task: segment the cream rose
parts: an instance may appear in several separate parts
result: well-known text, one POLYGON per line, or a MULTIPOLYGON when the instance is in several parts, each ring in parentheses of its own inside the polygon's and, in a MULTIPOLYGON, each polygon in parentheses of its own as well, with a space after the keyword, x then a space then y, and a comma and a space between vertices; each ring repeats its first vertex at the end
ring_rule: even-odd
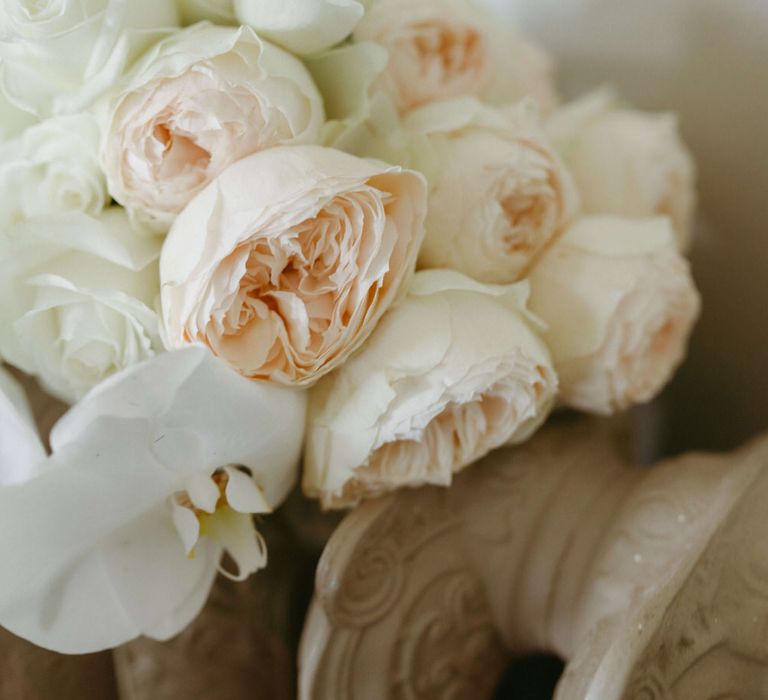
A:
POLYGON ((535 268, 530 279, 531 291, 530 308, 549 325, 544 336, 549 345, 560 380, 562 404, 593 413, 608 414, 651 399, 662 389, 684 357, 688 338, 699 312, 700 302, 687 262, 677 251, 672 228, 667 218, 636 220, 605 216, 594 216, 581 219, 571 227, 535 268))
POLYGON ((0 86, 15 104, 40 116, 81 111, 111 87, 136 58, 154 42, 179 23, 174 0, 0 0, 0 86))
POLYGON ((219 24, 233 24, 237 23, 234 6, 234 0, 177 0, 183 24, 193 24, 199 21, 207 20, 219 24))
POLYGON ((157 263, 158 243, 149 236, 136 236, 123 210, 115 206, 95 219, 79 212, 40 219, 11 227, 0 243, 0 355, 10 363, 39 378, 49 393, 72 403, 109 375, 150 357, 162 348, 157 314, 152 309, 159 290, 157 263))
POLYGON ((494 103, 505 104, 529 95, 537 99, 542 109, 549 110, 557 103, 551 60, 542 48, 520 38, 516 33, 469 0, 375 0, 354 32, 356 41, 368 40, 381 44, 390 52, 389 63, 377 84, 391 95, 400 109, 406 111, 430 102, 461 96, 475 96, 494 103))
POLYGON ((345 507, 403 486, 451 483, 452 475, 502 444, 523 442, 543 423, 556 397, 557 379, 546 347, 533 329, 525 309, 526 283, 507 287, 487 287, 452 271, 434 270, 417 273, 407 300, 388 312, 362 350, 311 390, 303 486, 306 494, 320 499, 325 507, 345 507))
POLYGON ((548 125, 548 131, 572 172, 580 192, 585 214, 608 214, 636 218, 669 216, 673 222, 681 250, 687 249, 691 239, 696 202, 694 162, 679 134, 676 117, 671 114, 654 114, 623 108, 609 91, 601 90, 567 106, 552 115, 548 125))
POLYGON ((36 217, 71 211, 80 211, 97 216, 107 201, 106 183, 99 164, 99 130, 94 118, 89 113, 51 118, 28 128, 18 137, 0 146, 0 235, 8 226, 36 217))
POLYGON ((203 22, 180 32, 156 45, 139 63, 112 104, 106 134, 104 161, 111 196, 156 230, 166 230, 183 207, 217 175, 230 164, 247 155, 280 144, 314 142, 317 138, 324 119, 321 99, 308 72, 298 59, 258 38, 251 29, 217 27, 203 22))
POLYGON ((426 203, 426 186, 420 174, 380 163, 362 160, 335 150, 312 146, 272 148, 234 163, 194 199, 178 217, 165 242, 161 258, 162 305, 167 341, 172 349, 194 341, 204 343, 245 376, 291 384, 309 384, 338 365, 367 338, 412 271, 422 237, 426 203))
POLYGON ((538 255, 558 236, 576 212, 577 199, 570 175, 545 138, 531 105, 526 103, 504 110, 488 108, 471 98, 434 104, 412 113, 406 122, 409 132, 427 136, 429 146, 416 157, 416 167, 428 173, 431 183, 426 237, 419 256, 419 266, 427 268, 454 268, 485 283, 510 283, 522 278, 538 255))
POLYGON ((299 55, 306 55, 321 51, 338 43, 350 35, 365 11, 364 6, 368 0, 234 0, 237 17, 241 23, 251 26, 261 35, 299 55))

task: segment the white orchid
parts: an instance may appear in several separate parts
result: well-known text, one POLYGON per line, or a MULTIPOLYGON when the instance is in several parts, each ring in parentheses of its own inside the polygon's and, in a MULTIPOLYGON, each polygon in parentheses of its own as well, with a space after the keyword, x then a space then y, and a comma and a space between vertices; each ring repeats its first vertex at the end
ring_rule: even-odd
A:
MULTIPOLYGON (((202 608, 226 550, 237 569, 232 577, 242 579, 266 564, 264 543, 253 527, 251 513, 266 513, 286 496, 295 481, 304 430, 305 396, 293 390, 247 381, 199 346, 155 357, 102 383, 60 420, 51 433, 52 454, 35 467, 28 480, 0 485, 0 511, 4 515, 0 536, 0 625, 37 644, 64 653, 85 653, 112 647, 141 635, 163 640, 181 631, 202 608)), ((3 412, 12 410, 0 402, 0 431, 11 430, 3 412)), ((14 458, 14 450, 0 453, 4 461, 14 458)), ((12 466, 2 463, 0 473, 13 472, 12 466)))

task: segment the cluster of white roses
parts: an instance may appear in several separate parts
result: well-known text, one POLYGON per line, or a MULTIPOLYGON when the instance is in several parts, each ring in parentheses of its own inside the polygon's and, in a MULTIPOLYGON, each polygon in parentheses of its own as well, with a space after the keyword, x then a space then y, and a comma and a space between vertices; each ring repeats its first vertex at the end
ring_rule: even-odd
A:
POLYGON ((165 639, 183 628, 201 608, 225 551, 230 555, 229 576, 245 577, 265 564, 267 554, 252 517, 278 506, 294 485, 303 452, 303 490, 329 507, 344 507, 401 486, 451 483, 452 475, 497 446, 526 441, 557 404, 604 415, 652 399, 682 360, 700 302, 683 255, 690 236, 694 206, 693 166, 670 117, 633 112, 605 91, 560 108, 548 55, 465 0, 0 0, 0 358, 38 379, 51 394, 75 405, 55 427, 45 448, 13 376, 0 369, 0 624, 43 646, 71 653, 112 647, 141 634, 165 639))

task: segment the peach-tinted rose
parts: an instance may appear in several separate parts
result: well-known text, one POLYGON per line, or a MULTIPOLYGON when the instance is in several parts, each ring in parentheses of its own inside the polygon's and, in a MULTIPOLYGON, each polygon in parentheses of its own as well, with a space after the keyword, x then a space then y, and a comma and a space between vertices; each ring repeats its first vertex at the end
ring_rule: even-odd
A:
POLYGON ((387 313, 371 337, 356 355, 311 389, 303 486, 306 494, 320 498, 325 507, 345 507, 401 487, 413 487, 425 484, 450 485, 453 475, 499 445, 526 441, 545 420, 556 398, 557 378, 549 354, 525 308, 527 283, 508 286, 485 286, 448 269, 418 272, 407 298, 387 313))
POLYGON ((411 132, 425 136, 428 142, 426 148, 417 149, 416 166, 428 173, 431 184, 426 238, 419 257, 419 267, 456 269, 483 282, 505 284, 522 279, 540 253, 556 239, 576 214, 578 201, 571 175, 550 145, 529 102, 504 109, 493 109, 469 97, 430 105, 410 114, 406 123, 411 132))
POLYGON ((691 241, 696 205, 696 171, 693 159, 680 135, 676 116, 668 113, 649 113, 623 107, 608 90, 601 90, 568 105, 554 113, 548 122, 548 130, 572 173, 580 193, 585 214, 607 214, 637 218, 669 216, 674 226, 680 250, 687 250, 691 241))
POLYGON ((154 228, 164 232, 188 201, 228 165, 247 155, 274 145, 315 142, 324 118, 322 101, 312 80, 301 62, 286 52, 261 40, 250 28, 218 27, 202 22, 177 33, 154 47, 142 60, 113 101, 107 129, 104 159, 110 193, 117 201, 154 228))
POLYGON ((651 399, 663 388, 685 356, 687 341, 698 314, 700 303, 687 261, 677 252, 673 229, 667 218, 637 220, 606 216, 594 216, 581 219, 569 229, 536 266, 530 279, 531 289, 530 307, 549 327, 544 337, 548 344, 560 379, 562 404, 593 413, 608 414, 651 399))
POLYGON ((276 147, 246 158, 231 166, 195 198, 178 217, 166 240, 161 258, 162 305, 168 344, 173 348, 189 343, 203 343, 247 377, 291 384, 309 384, 338 365, 367 338, 412 271, 422 237, 426 205, 426 185, 420 173, 361 159, 337 151, 314 146, 276 147))
POLYGON ((390 52, 389 63, 378 84, 389 93, 401 110, 409 110, 433 101, 462 96, 474 96, 500 104, 512 102, 526 96, 536 97, 544 111, 552 108, 558 101, 554 85, 552 61, 542 48, 521 38, 510 28, 500 23, 469 0, 376 0, 356 28, 354 36, 357 41, 372 41, 382 45, 390 52))

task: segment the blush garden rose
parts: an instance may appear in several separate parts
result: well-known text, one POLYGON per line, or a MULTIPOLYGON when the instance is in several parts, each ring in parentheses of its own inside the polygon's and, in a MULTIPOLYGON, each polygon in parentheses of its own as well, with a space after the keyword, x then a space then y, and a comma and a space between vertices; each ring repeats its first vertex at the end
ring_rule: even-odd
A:
POLYGON ((431 183, 425 241, 419 254, 419 266, 425 268, 453 268, 486 283, 511 283, 525 276, 538 255, 557 238, 577 212, 578 200, 571 176, 549 143, 539 124, 533 105, 526 103, 507 109, 493 109, 470 98, 436 103, 412 113, 405 122, 409 131, 427 137, 427 147, 421 149, 415 163, 429 174, 431 183))
POLYGON ((272 148, 244 159, 231 166, 199 194, 178 217, 165 242, 161 256, 162 308, 167 344, 173 349, 189 343, 203 343, 246 377, 307 386, 343 362, 366 339, 412 273, 421 239, 426 208, 426 183, 419 173, 360 159, 335 150, 311 146, 272 148))
POLYGON ((430 484, 449 485, 454 474, 500 445, 525 441, 546 419, 557 395, 557 378, 548 352, 524 306, 528 286, 488 287, 450 270, 435 270, 417 273, 408 298, 387 313, 364 348, 311 390, 303 487, 306 494, 320 499, 326 508, 346 507, 403 486, 430 484))
POLYGON ((324 119, 322 101, 309 74, 298 59, 260 39, 249 27, 228 28, 202 23, 183 30, 156 45, 136 67, 111 103, 105 138, 104 163, 111 195, 142 221, 158 231, 165 231, 185 205, 228 165, 251 153, 281 144, 315 142, 324 119))
POLYGON ((510 28, 499 24, 484 11, 469 0, 375 0, 355 30, 355 41, 370 41, 381 45, 389 51, 388 64, 377 84, 391 96, 400 110, 407 111, 435 101, 464 96, 474 96, 496 104, 507 104, 527 96, 535 98, 543 110, 548 111, 557 103, 551 59, 539 46, 522 39, 510 28))
POLYGON ((548 325, 544 337, 550 348, 560 380, 560 399, 563 404, 590 413, 609 414, 652 399, 665 385, 685 356, 688 338, 699 313, 700 301, 686 260, 677 252, 674 232, 668 218, 637 220, 606 216, 592 216, 577 221, 541 260, 532 272, 530 308, 548 325))
POLYGON ((668 216, 673 223, 680 250, 687 250, 691 241, 696 200, 694 162, 680 136, 676 117, 671 114, 653 114, 623 107, 608 91, 602 90, 587 96, 557 111, 549 120, 548 131, 564 158, 573 175, 581 196, 584 214, 607 214, 636 218, 668 216))

